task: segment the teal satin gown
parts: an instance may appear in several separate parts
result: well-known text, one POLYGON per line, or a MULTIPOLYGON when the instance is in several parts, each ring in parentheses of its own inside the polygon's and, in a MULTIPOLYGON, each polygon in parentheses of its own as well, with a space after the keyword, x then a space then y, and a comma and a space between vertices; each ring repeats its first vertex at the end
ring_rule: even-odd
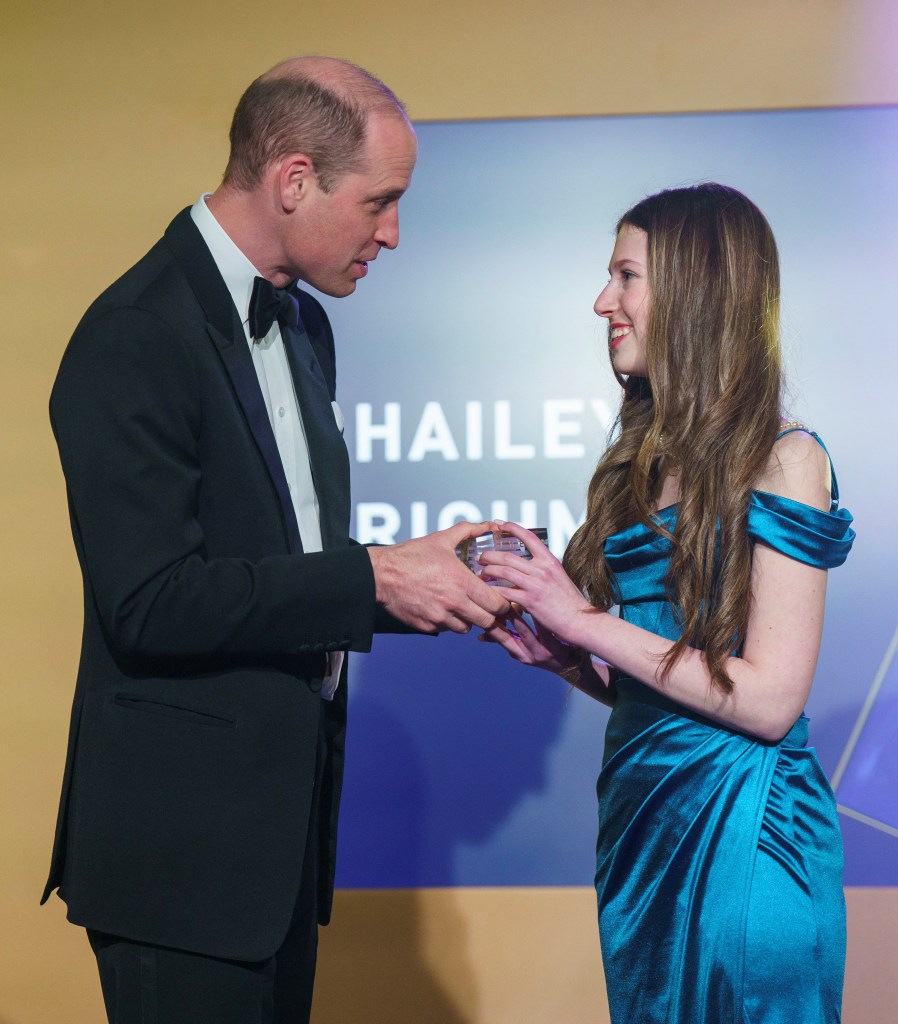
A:
MULTIPOLYGON (((730 730, 693 713, 632 678, 622 678, 607 729, 602 771, 597 786, 599 809, 596 880, 603 959, 612 1024, 828 1024, 839 1021, 845 952, 845 912, 842 885, 842 848, 834 797, 812 748, 807 748, 808 720, 803 715, 779 743, 768 743, 730 730)), ((828 569, 844 562, 854 538, 849 512, 838 509, 838 490, 833 477, 833 504, 828 513, 770 493, 754 492, 747 519, 750 538, 807 564, 828 569)), ((607 539, 604 553, 619 590, 621 617, 671 640, 679 635, 674 613, 664 594, 670 542, 639 523, 607 539)), ((676 505, 657 513, 668 528, 675 526, 676 505)))

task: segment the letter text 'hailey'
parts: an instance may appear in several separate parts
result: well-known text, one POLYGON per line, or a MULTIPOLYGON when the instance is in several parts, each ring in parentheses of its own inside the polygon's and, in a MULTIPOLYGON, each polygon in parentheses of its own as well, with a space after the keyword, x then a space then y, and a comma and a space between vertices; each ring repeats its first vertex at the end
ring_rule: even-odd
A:
POLYGON ((613 412, 603 399, 564 398, 542 400, 540 423, 534 425, 532 409, 515 418, 510 400, 498 400, 492 403, 489 429, 485 425, 485 402, 466 401, 462 415, 460 409, 450 410, 454 415, 448 417, 440 401, 427 401, 411 427, 404 426, 400 402, 386 402, 376 416, 372 403, 356 404, 355 429, 355 458, 358 463, 369 463, 379 458, 388 463, 402 461, 421 462, 429 455, 448 461, 476 461, 491 457, 497 460, 568 459, 585 458, 588 448, 596 449, 594 442, 598 426, 604 439, 613 421, 613 412))

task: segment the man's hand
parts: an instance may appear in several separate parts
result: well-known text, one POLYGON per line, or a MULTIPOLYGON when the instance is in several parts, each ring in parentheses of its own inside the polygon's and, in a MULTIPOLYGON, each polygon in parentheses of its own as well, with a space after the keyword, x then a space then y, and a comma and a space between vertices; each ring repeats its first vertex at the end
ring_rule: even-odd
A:
POLYGON ((487 630, 510 611, 509 602, 464 566, 455 554, 456 547, 466 539, 478 536, 495 528, 490 522, 475 524, 462 522, 448 529, 397 545, 368 548, 376 582, 376 598, 393 616, 422 631, 431 632, 449 630, 465 634, 473 624, 487 630))

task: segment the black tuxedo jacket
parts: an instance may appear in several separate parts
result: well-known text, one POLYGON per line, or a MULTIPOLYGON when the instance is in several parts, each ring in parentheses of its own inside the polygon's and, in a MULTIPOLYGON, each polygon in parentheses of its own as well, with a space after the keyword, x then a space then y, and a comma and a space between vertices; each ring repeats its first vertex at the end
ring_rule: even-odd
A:
POLYGON ((73 922, 129 938, 227 958, 259 960, 274 953, 286 933, 299 884, 319 743, 326 760, 321 795, 321 921, 329 918, 345 730, 346 684, 343 680, 332 703, 319 696, 328 650, 369 650, 374 629, 397 626, 378 619, 372 569, 365 549, 349 541, 349 460, 330 407, 335 385, 333 337, 322 307, 308 294, 301 297, 301 317, 316 358, 286 345, 309 442, 325 551, 303 555, 287 485, 237 310, 204 242, 185 209, 150 252, 90 306, 64 354, 51 399, 51 417, 67 485, 72 529, 84 580, 84 632, 54 852, 44 900, 57 885, 73 922))

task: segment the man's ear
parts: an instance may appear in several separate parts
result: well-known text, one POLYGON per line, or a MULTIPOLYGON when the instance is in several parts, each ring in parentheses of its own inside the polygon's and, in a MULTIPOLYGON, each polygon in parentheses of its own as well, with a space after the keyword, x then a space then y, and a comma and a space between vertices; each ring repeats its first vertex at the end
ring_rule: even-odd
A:
POLYGON ((299 204, 309 194, 311 187, 315 185, 317 177, 311 158, 307 155, 302 153, 288 154, 280 160, 277 169, 277 186, 281 204, 284 210, 288 212, 293 212, 299 204))

